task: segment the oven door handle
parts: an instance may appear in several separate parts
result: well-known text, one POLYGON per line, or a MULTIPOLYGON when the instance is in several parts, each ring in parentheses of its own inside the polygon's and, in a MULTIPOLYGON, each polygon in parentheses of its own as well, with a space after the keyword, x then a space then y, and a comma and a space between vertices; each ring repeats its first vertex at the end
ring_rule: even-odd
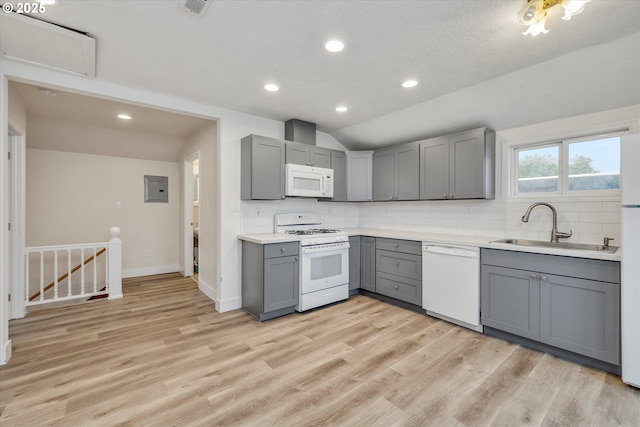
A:
POLYGON ((323 252, 338 251, 348 249, 351 245, 347 242, 343 242, 341 243, 337 243, 327 244, 312 246, 302 247, 301 250, 302 253, 318 253, 323 252))

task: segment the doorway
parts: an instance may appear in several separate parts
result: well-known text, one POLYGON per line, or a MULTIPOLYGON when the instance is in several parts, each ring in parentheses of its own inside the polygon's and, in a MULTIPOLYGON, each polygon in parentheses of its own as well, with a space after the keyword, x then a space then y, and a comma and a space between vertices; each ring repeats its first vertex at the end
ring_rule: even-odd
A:
POLYGON ((183 208, 184 214, 184 276, 187 277, 193 276, 197 280, 200 267, 199 251, 200 243, 200 153, 197 152, 184 159, 183 168, 184 173, 183 177, 184 187, 183 191, 184 197, 184 204, 183 208))

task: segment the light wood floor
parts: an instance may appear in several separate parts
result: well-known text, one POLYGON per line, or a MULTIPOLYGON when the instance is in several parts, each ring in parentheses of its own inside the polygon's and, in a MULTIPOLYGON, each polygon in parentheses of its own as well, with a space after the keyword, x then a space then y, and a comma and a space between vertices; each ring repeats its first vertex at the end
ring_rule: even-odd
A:
POLYGON ((10 322, 14 353, 9 363, 0 368, 0 426, 113 426, 226 425, 331 426, 493 426, 548 425, 577 426, 640 426, 640 391, 624 385, 618 377, 488 337, 363 296, 305 314, 295 314, 260 324, 241 310, 220 314, 214 311, 212 302, 198 291, 194 282, 174 274, 125 281, 123 300, 102 301, 30 313, 26 318, 10 322))

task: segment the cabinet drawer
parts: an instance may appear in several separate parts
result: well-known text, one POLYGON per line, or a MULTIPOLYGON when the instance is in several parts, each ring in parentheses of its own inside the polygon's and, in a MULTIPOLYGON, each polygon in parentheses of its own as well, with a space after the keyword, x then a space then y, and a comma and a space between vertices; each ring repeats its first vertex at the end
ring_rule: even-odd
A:
POLYGON ((400 276, 411 279, 420 281, 422 276, 422 265, 421 256, 376 249, 376 271, 400 276))
POLYGON ((421 242, 417 241, 404 240, 383 238, 376 238, 376 248, 390 251, 421 255, 421 242))
POLYGON ((285 243, 276 243, 272 244, 264 245, 264 259, 279 257, 295 255, 299 255, 299 242, 289 242, 285 243))
POLYGON ((405 278, 384 273, 378 272, 376 275, 376 292, 380 294, 384 295, 413 304, 418 305, 422 305, 422 287, 420 281, 405 278))

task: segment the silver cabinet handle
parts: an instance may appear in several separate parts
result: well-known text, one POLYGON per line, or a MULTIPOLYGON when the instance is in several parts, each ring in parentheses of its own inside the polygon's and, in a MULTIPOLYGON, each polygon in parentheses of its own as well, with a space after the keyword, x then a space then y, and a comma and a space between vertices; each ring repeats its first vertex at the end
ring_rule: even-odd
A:
POLYGON ((388 199, 393 200, 393 196, 389 196, 391 197, 388 199))
POLYGON ((399 285, 394 285, 393 288, 397 290, 399 289, 399 285))
POLYGON ((397 248, 399 247, 399 244, 398 245, 397 243, 393 245, 397 248))
POLYGON ((398 263, 397 261, 395 265, 397 268, 400 264, 399 260, 398 263))
POLYGON ((449 194, 449 198, 452 199, 453 199, 453 194, 449 194))
POLYGON ((298 261, 298 257, 295 257, 294 260, 297 261, 298 261))
POLYGON ((284 248, 285 247, 281 248, 281 252, 283 253, 287 250, 284 248))
POLYGON ((547 281, 548 279, 548 277, 544 275, 542 275, 541 278, 542 281, 547 281))
POLYGON ((282 194, 281 199, 285 199, 285 195, 283 195, 282 194))
POLYGON ((449 198, 448 197, 447 194, 444 194, 443 197, 445 199, 449 198))
POLYGON ((534 279, 538 279, 538 274, 536 273, 531 273, 530 278, 534 279))

